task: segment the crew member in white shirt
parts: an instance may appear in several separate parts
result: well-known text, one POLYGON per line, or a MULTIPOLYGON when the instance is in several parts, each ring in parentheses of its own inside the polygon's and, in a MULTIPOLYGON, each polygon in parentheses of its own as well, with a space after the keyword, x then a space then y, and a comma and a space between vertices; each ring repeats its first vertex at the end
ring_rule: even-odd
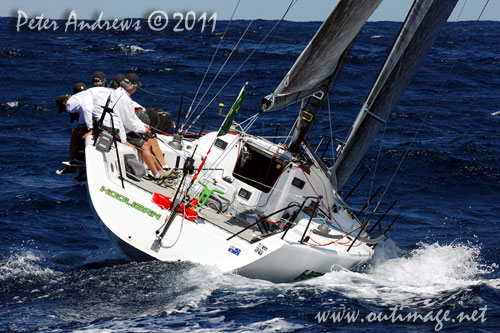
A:
POLYGON ((168 175, 164 170, 153 154, 151 144, 140 134, 151 134, 150 128, 139 119, 135 113, 134 104, 130 96, 135 92, 141 83, 138 76, 134 73, 129 73, 120 83, 120 87, 114 91, 113 102, 113 108, 115 113, 117 113, 121 121, 120 131, 119 135, 122 142, 126 141, 137 147, 141 153, 144 161, 149 168, 154 177, 158 179, 167 177, 168 175))
POLYGON ((88 98, 87 91, 84 83, 79 82, 74 85, 73 90, 73 94, 66 102, 66 111, 69 113, 79 113, 79 123, 77 127, 73 128, 70 145, 70 163, 74 163, 77 159, 77 153, 83 148, 83 144, 86 137, 92 134, 92 106, 91 102, 88 98))

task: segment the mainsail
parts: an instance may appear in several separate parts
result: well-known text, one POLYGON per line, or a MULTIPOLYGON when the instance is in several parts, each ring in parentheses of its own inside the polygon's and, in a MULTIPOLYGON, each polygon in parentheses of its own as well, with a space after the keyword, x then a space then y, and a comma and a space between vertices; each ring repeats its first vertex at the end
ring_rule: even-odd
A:
POLYGON ((340 59, 367 20, 378 6, 382 0, 341 0, 320 28, 272 95, 266 97, 268 101, 266 110, 277 109, 296 102, 324 89, 337 69, 340 59))
POLYGON ((458 0, 415 0, 413 5, 378 77, 360 111, 349 135, 332 168, 332 182, 338 189, 342 188, 366 152, 370 144, 387 120, 391 112, 418 69, 425 55, 432 45, 456 4, 458 0))

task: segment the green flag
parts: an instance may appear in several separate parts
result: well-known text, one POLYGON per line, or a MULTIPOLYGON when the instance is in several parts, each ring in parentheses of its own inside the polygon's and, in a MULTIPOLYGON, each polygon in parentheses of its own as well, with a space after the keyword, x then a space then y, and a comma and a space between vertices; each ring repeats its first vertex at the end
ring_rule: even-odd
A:
POLYGON ((233 120, 247 94, 245 89, 247 84, 245 84, 241 90, 236 101, 232 107, 218 133, 217 136, 222 136, 226 134, 229 130, 233 122, 233 120))

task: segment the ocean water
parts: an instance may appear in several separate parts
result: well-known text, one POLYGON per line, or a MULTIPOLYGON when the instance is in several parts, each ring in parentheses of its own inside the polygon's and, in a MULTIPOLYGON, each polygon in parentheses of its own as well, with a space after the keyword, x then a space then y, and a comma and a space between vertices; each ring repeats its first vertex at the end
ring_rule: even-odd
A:
MULTIPOLYGON (((71 125, 65 115, 58 114, 54 101, 59 94, 70 93, 75 81, 89 83, 92 72, 102 70, 111 78, 115 73, 137 72, 145 86, 133 96, 142 105, 158 107, 178 114, 180 95, 184 95, 184 113, 192 100, 228 22, 218 22, 214 34, 207 30, 153 32, 145 28, 136 32, 85 31, 81 32, 15 30, 15 19, 0 18, 0 258, 0 331, 235 331, 374 331, 415 332, 440 330, 452 332, 497 332, 500 325, 500 207, 500 22, 470 22, 448 23, 380 135, 346 187, 350 189, 368 167, 373 171, 347 202, 358 209, 381 183, 387 185, 417 131, 418 135, 390 187, 383 204, 384 210, 394 199, 399 201, 384 223, 401 213, 387 240, 377 247, 374 259, 357 272, 339 270, 311 280, 278 284, 222 273, 215 268, 185 263, 135 262, 125 257, 104 235, 92 217, 86 195, 86 187, 69 176, 59 176, 54 173, 67 158, 71 125), (390 320, 394 310, 402 316, 414 313, 422 316, 414 321, 390 320), (360 313, 356 321, 334 320, 341 313, 360 313), (451 320, 438 325, 446 310, 451 320)), ((231 105, 243 83, 249 81, 248 96, 236 120, 241 122, 255 113, 262 97, 273 91, 319 26, 318 22, 300 23, 284 22, 268 47, 265 41, 218 95, 219 91, 277 21, 255 21, 198 108, 199 113, 213 97, 214 101, 191 130, 198 131, 202 123, 215 130, 223 120, 217 116, 219 103, 231 105)), ((333 135, 344 140, 400 27, 400 23, 378 22, 366 24, 346 65, 342 77, 330 99, 333 135)), ((273 136, 278 125, 278 141, 284 139, 297 115, 296 106, 261 116, 250 132, 273 136)), ((231 25, 198 96, 203 94, 250 21, 236 21, 231 25)), ((314 147, 320 135, 330 135, 329 113, 326 109, 311 141, 314 147)), ((325 157, 332 158, 332 151, 328 148, 325 157)))

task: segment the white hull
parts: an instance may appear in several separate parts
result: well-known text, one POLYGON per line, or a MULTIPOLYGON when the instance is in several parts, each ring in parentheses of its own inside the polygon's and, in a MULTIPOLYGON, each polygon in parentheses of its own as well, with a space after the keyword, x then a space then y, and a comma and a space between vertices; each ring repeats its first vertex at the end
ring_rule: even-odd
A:
MULTIPOLYGON (((300 215, 295 224, 283 237, 284 232, 279 229, 265 235, 255 230, 249 230, 229 240, 226 240, 242 227, 230 225, 229 214, 219 214, 207 207, 198 207, 199 217, 194 221, 186 220, 181 214, 177 214, 161 242, 159 250, 153 246, 157 240, 157 231, 161 229, 171 212, 160 208, 151 200, 156 188, 162 194, 172 196, 173 190, 141 185, 149 181, 135 182, 125 177, 124 189, 120 181, 115 148, 106 153, 97 151, 87 139, 86 158, 89 199, 96 217, 115 238, 128 255, 140 259, 152 257, 164 261, 184 261, 215 266, 222 271, 233 272, 252 278, 257 278, 277 282, 291 281, 329 272, 337 266, 351 269, 364 263, 372 257, 373 250, 364 243, 358 242, 348 251, 350 243, 357 233, 353 231, 349 237, 333 228, 329 230, 328 235, 312 233, 319 225, 318 219, 313 219, 306 234, 310 237, 307 241, 300 242, 310 218, 304 214, 300 215), (331 240, 331 235, 343 235, 343 239, 331 240)), ((218 156, 215 152, 207 162, 207 167, 216 166, 226 168, 226 164, 234 167, 238 151, 232 153, 230 145, 222 166, 217 160, 218 156)), ((255 200, 265 200, 281 207, 288 205, 278 202, 285 192, 274 189, 268 193, 252 194, 255 200)), ((207 144, 214 139, 210 134, 189 145, 198 144, 195 167, 208 150, 207 144)), ((190 151, 175 152, 168 145, 160 145, 170 166, 174 165, 176 156, 189 157, 190 151)), ((360 224, 344 211, 335 216, 336 220, 343 224, 344 230, 360 224)), ((230 184, 226 184, 225 193, 237 191, 240 182, 234 179, 230 184)), ((118 142, 120 155, 127 154, 137 154, 130 148, 118 142)), ((276 182, 275 187, 282 186, 286 176, 282 174, 276 182)), ((333 200, 334 192, 329 192, 330 196, 325 200, 333 200)), ((211 174, 206 177, 221 179, 217 175, 211 174)), ((121 158, 121 165, 124 170, 124 160, 121 158)), ((269 207, 272 212, 277 207, 269 207)))

